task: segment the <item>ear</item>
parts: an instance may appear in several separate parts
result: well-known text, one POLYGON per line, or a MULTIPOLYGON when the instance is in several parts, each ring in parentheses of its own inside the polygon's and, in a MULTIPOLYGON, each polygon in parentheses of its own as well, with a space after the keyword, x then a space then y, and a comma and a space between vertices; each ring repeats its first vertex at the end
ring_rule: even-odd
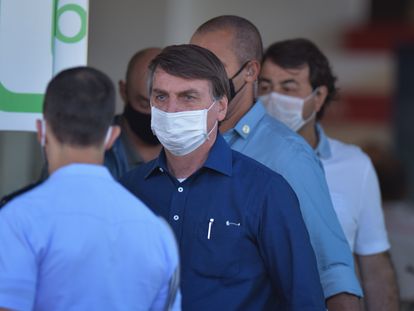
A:
POLYGON ((219 100, 218 100, 216 105, 218 106, 218 120, 219 122, 223 120, 224 120, 225 116, 226 117, 228 105, 228 98, 225 96, 224 96, 219 100))
POLYGON ((118 84, 119 92, 120 95, 125 105, 127 102, 127 97, 126 86, 126 82, 123 80, 119 80, 118 84))
POLYGON ((326 86, 321 86, 319 87, 318 88, 315 97, 315 111, 318 112, 320 111, 325 102, 325 100, 328 94, 328 90, 326 86))
POLYGON ((113 145, 116 140, 120 134, 121 132, 121 128, 117 125, 112 125, 112 126, 108 128, 108 135, 106 139, 105 140, 105 150, 109 150, 113 145))
POLYGON ((252 60, 247 64, 244 77, 246 82, 253 82, 257 80, 260 72, 260 63, 256 60, 252 60))

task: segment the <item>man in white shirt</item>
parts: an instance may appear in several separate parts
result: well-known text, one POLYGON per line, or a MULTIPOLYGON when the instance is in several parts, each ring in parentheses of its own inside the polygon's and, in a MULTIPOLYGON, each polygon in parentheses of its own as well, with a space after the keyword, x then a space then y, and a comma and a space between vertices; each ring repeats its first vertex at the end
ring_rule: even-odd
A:
POLYGON ((307 39, 295 39, 274 43, 267 50, 263 58, 263 65, 259 80, 259 94, 269 114, 277 119, 299 134, 309 143, 323 163, 329 189, 335 210, 350 246, 356 257, 363 286, 366 306, 367 310, 398 310, 398 292, 394 272, 388 252, 389 245, 382 212, 380 194, 377 177, 369 157, 356 146, 346 144, 326 136, 318 121, 322 118, 325 108, 337 96, 336 79, 333 75, 328 61, 319 49, 307 39))

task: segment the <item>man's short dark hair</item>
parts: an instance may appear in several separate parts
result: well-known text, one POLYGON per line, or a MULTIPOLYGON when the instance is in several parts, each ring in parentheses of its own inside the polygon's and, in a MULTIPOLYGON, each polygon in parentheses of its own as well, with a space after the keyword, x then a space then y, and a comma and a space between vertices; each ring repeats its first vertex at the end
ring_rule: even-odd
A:
POLYGON ((77 67, 62 71, 51 80, 47 87, 43 109, 43 113, 48 125, 59 142, 65 144, 82 147, 93 146, 98 146, 103 143, 107 130, 111 123, 115 110, 115 92, 113 84, 109 78, 103 73, 94 68, 86 67, 77 67))
POLYGON ((211 19, 199 26, 195 33, 198 34, 228 29, 233 31, 234 35, 232 45, 234 54, 238 57, 239 66, 250 60, 254 60, 261 61, 263 52, 263 48, 262 39, 260 33, 255 25, 246 19, 235 15, 223 15, 211 19))
POLYGON ((181 45, 174 45, 167 47, 157 56, 152 61, 149 67, 149 92, 151 95, 154 72, 158 68, 160 68, 168 74, 185 79, 207 80, 210 84, 212 95, 215 99, 221 99, 224 95, 229 99, 229 84, 225 68, 221 62, 213 53, 206 49, 195 45, 187 44, 181 45))
POLYGON ((338 90, 335 84, 337 79, 333 74, 328 60, 316 45, 309 40, 301 38, 294 39, 277 42, 269 46, 265 53, 264 52, 263 62, 269 59, 273 63, 285 69, 297 69, 302 68, 307 65, 309 66, 309 79, 313 90, 320 86, 326 86, 328 91, 324 104, 321 109, 317 114, 317 120, 321 119, 327 106, 334 100, 336 99, 338 90))

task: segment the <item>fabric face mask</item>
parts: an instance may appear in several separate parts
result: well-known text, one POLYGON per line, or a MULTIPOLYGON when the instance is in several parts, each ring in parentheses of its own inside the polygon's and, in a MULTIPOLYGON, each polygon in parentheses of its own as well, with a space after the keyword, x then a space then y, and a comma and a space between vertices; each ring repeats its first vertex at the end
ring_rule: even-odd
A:
POLYGON ((210 132, 207 132, 207 118, 208 112, 216 102, 215 100, 212 105, 207 109, 189 111, 175 112, 171 113, 160 110, 152 105, 151 110, 151 127, 154 133, 164 147, 175 156, 183 156, 190 153, 202 145, 208 138, 211 133, 217 126, 217 122, 210 132))
POLYGON ((250 60, 246 62, 245 62, 235 74, 229 79, 227 80, 229 81, 230 95, 229 102, 243 89, 246 84, 246 81, 236 92, 235 87, 233 81, 233 79, 237 77, 239 75, 249 62, 250 60))
POLYGON ((276 92, 272 92, 266 95, 260 97, 260 99, 264 105, 269 115, 282 122, 291 129, 296 132, 302 128, 306 124, 314 117, 316 113, 315 110, 305 121, 303 118, 303 107, 306 101, 313 97, 318 89, 315 89, 309 96, 303 99, 302 98, 296 97, 280 94, 276 92))

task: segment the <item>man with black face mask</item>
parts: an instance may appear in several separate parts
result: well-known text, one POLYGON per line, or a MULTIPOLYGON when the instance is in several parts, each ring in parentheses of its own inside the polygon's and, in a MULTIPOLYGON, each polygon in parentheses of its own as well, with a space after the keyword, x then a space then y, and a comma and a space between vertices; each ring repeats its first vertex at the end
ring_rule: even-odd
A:
POLYGON ((161 146, 156 136, 152 134, 151 125, 151 110, 147 90, 147 69, 149 64, 154 57, 160 53, 161 48, 147 48, 136 53, 129 61, 125 81, 119 81, 119 91, 125 106, 123 114, 115 117, 114 123, 120 126, 122 130, 121 134, 111 149, 106 152, 105 157, 105 164, 109 169, 114 177, 118 179, 125 173, 134 167, 151 160, 158 156, 161 146))

